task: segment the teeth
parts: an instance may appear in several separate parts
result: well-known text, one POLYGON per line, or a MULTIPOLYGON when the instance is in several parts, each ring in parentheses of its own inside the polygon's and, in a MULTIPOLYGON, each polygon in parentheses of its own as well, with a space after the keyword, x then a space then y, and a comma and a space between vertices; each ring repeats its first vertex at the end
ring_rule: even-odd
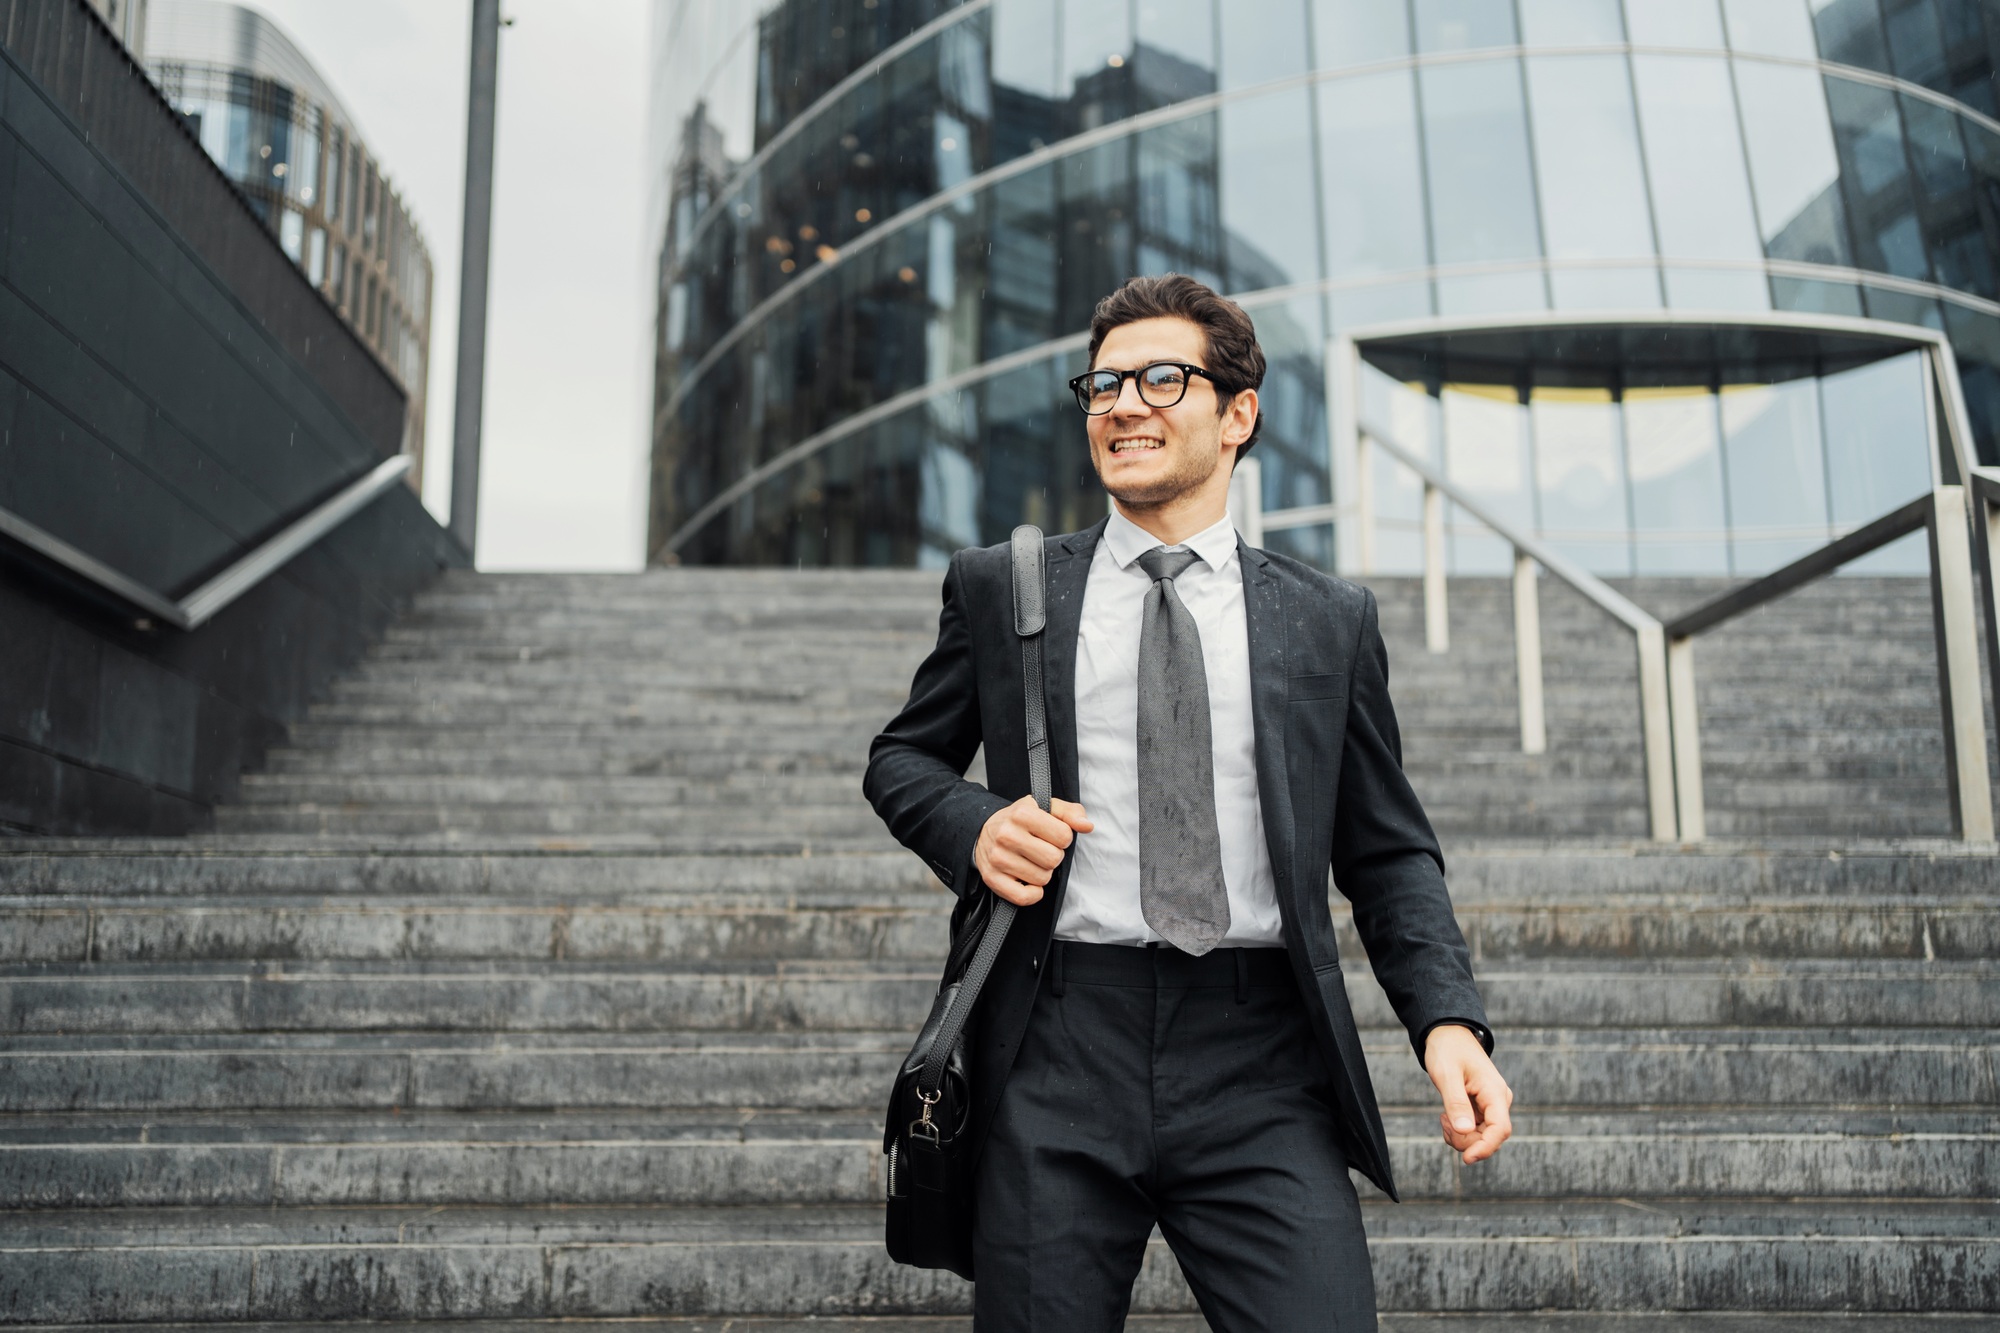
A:
POLYGON ((1159 441, 1126 441, 1112 443, 1110 449, 1114 454, 1131 450, 1148 450, 1162 447, 1159 441))

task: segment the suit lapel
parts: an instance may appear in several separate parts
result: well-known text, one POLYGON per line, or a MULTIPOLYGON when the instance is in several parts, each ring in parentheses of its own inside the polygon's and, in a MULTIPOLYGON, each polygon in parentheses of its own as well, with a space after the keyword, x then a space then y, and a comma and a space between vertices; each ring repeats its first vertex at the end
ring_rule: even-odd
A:
POLYGON ((1265 832, 1282 905, 1288 907, 1292 885, 1293 805, 1289 784, 1285 732, 1287 684, 1283 587, 1262 551, 1239 541, 1249 651, 1256 772, 1265 832))
POLYGON ((1080 785, 1074 692, 1077 648, 1082 608, 1089 570, 1106 521, 1102 520, 1090 528, 1062 539, 1049 562, 1044 645, 1044 664, 1054 794, 1068 800, 1077 800, 1080 785))

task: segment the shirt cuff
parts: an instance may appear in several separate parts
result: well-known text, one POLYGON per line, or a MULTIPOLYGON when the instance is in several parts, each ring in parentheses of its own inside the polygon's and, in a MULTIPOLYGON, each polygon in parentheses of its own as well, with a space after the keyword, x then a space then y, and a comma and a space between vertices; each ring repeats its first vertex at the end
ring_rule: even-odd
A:
POLYGON ((1463 1018, 1445 1018, 1436 1021, 1427 1026, 1418 1037, 1416 1044, 1418 1058, 1421 1064, 1429 1035, 1438 1027, 1456 1025, 1468 1029, 1478 1038, 1487 1054, 1491 1055, 1494 1048, 1493 1034, 1486 1024, 1475 1020, 1463 1018))

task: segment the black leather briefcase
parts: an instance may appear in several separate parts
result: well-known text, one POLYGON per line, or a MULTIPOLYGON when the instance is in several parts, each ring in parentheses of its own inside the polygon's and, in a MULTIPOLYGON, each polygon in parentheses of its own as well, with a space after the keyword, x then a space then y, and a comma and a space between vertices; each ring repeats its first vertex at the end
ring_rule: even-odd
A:
MULTIPOLYGON (((922 1268, 942 1269, 973 1279, 972 1239, 975 1204, 967 1135, 972 1093, 965 1044, 967 1021, 1018 909, 978 883, 964 893, 952 917, 952 947, 931 1012, 898 1074, 890 1098, 884 1134, 887 1185, 886 1246, 893 1261, 922 1268)), ((1012 532, 1015 627, 1022 646, 1031 790, 1043 811, 1051 807, 1051 782, 1041 655, 1045 594, 1042 533, 1030 524, 1012 532)))

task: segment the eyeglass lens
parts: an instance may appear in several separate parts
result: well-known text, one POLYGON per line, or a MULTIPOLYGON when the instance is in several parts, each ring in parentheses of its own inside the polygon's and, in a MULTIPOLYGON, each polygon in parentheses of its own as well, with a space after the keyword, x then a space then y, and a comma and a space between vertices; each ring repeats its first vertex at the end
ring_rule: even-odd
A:
MULTIPOLYGON (((1149 405, 1156 408, 1173 407, 1184 397, 1190 377, 1181 366, 1168 363, 1156 363, 1142 368, 1134 374, 1141 398, 1149 405)), ((1101 415, 1112 410, 1121 392, 1124 376, 1117 371, 1096 371, 1086 377, 1078 387, 1079 403, 1088 414, 1101 415)))

